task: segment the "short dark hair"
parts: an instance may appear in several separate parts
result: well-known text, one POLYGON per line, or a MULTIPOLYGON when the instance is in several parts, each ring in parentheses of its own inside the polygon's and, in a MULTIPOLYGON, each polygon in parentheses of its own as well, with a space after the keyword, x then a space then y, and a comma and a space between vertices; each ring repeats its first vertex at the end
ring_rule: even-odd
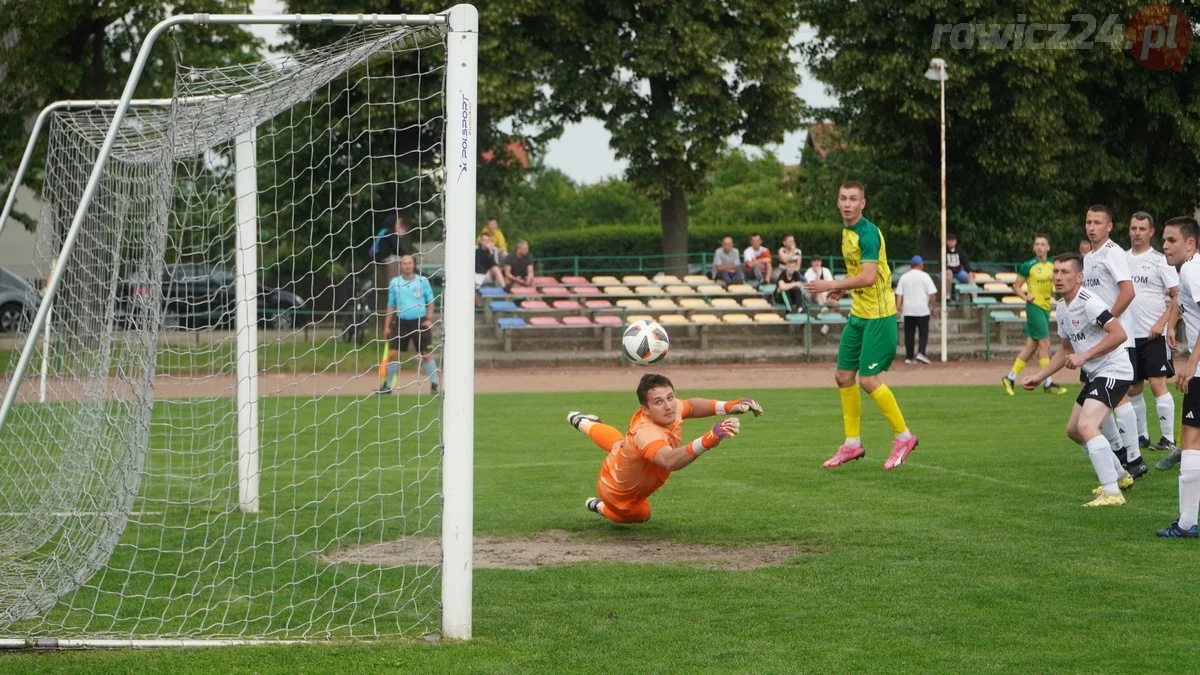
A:
POLYGON ((1067 252, 1054 257, 1053 261, 1056 263, 1062 263, 1071 262, 1077 271, 1083 271, 1083 264, 1082 257, 1076 252, 1067 252))
POLYGON ((1043 233, 1038 233, 1034 235, 1034 239, 1035 243, 1038 238, 1045 239, 1046 239, 1047 243, 1051 243, 1049 236, 1043 233))
POLYGON ((846 189, 858 189, 865 199, 865 186, 861 182, 852 180, 843 182, 839 187, 839 191, 846 189))
POLYGON ((1087 212, 1091 212, 1104 213, 1108 218, 1111 223, 1113 220, 1113 215, 1111 210, 1106 205, 1100 204, 1094 204, 1087 209, 1087 212))
POLYGON ((498 224, 498 218, 495 216, 488 216, 485 220, 485 225, 487 222, 496 221, 498 224))
POLYGON ((636 390, 639 403, 644 406, 647 402, 648 393, 653 389, 663 387, 668 387, 674 390, 673 384, 666 376, 655 373, 643 375, 636 390))
POLYGON ((1152 216, 1148 212, 1142 211, 1138 211, 1132 214, 1131 219, 1142 220, 1149 222, 1149 227, 1154 228, 1154 221, 1152 216))
POLYGON ((1187 216, 1181 216, 1172 218, 1166 221, 1164 227, 1175 227, 1179 228, 1182 235, 1185 240, 1190 238, 1200 243, 1200 226, 1195 218, 1187 216))
POLYGON ((790 233, 786 233, 782 236, 781 241, 783 241, 790 237, 794 237, 794 235, 790 233))
POLYGON ((757 232, 755 232, 750 234, 750 238, 756 237, 760 237, 761 239, 761 234, 757 232))
POLYGON ((946 239, 948 240, 953 239, 957 241, 958 237, 957 233, 951 232, 946 235, 946 239))

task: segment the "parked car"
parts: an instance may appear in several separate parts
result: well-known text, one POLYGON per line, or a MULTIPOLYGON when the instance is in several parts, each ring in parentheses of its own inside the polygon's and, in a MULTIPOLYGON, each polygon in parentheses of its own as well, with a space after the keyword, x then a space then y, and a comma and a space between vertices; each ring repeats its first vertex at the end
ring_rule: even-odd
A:
MULTIPOLYGON (((164 267, 162 280, 164 323, 167 327, 224 327, 234 325, 236 299, 235 274, 226 267, 200 264, 169 264, 164 267)), ((292 293, 258 283, 258 316, 260 325, 284 331, 307 323, 308 317, 304 311, 305 299, 292 293)), ((139 306, 152 292, 145 275, 124 282, 118 296, 123 298, 122 310, 128 324, 139 312, 144 315, 144 306, 139 306)))
POLYGON ((5 333, 13 332, 30 324, 37 311, 40 299, 37 289, 29 282, 13 273, 6 268, 0 267, 0 332, 5 333))

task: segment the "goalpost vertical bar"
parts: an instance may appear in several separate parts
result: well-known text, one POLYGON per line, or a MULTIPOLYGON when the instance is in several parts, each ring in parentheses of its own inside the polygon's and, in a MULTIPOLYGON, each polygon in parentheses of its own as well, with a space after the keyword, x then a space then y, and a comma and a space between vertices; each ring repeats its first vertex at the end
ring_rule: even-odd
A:
POLYGON ((444 206, 445 251, 443 309, 444 347, 442 432, 443 436, 442 591, 442 633, 446 638, 470 639, 472 624, 472 604, 474 377, 474 275, 473 256, 476 209, 476 168, 478 13, 472 5, 457 5, 448 10, 449 26, 446 61, 445 99, 444 206))
POLYGON ((238 481, 239 508, 245 513, 257 513, 259 509, 259 475, 257 325, 258 266, 257 261, 257 222, 258 212, 255 131, 251 130, 237 137, 235 148, 236 194, 235 307, 237 395, 238 481))

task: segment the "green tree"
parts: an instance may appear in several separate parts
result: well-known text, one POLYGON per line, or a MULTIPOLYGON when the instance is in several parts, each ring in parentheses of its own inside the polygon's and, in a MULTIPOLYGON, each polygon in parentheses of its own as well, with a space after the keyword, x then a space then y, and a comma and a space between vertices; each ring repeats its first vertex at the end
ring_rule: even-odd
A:
POLYGON ((732 136, 753 147, 776 142, 800 124, 802 103, 794 92, 799 83, 791 40, 800 23, 795 1, 731 0, 726 2, 682 3, 669 0, 593 0, 586 2, 554 0, 505 0, 486 7, 503 11, 507 21, 502 49, 520 50, 532 81, 547 86, 549 93, 532 98, 529 120, 543 125, 543 138, 559 134, 562 124, 590 117, 603 120, 616 156, 630 163, 624 177, 641 193, 658 201, 667 264, 676 270, 684 264, 687 247, 688 195, 704 194, 711 169, 732 136))
POLYGON ((739 148, 727 152, 718 160, 709 180, 710 191, 692 206, 690 217, 693 222, 706 224, 781 223, 795 220, 797 213, 796 202, 791 193, 790 178, 774 153, 768 152, 760 157, 751 157, 739 148))
MULTIPOLYGON (((0 81, 6 94, 0 102, 0 186, 11 181, 28 139, 27 126, 46 104, 57 100, 117 98, 121 93, 142 40, 153 26, 170 15, 203 12, 248 12, 252 0, 183 0, 169 4, 140 0, 44 0, 35 6, 18 8, 10 1, 0 15, 0 81)), ((257 61, 260 43, 252 34, 237 26, 183 26, 177 27, 155 45, 147 69, 135 94, 140 97, 170 97, 174 84, 173 52, 177 52, 190 64, 201 68, 257 61)), ((37 152, 24 184, 39 190, 44 152, 37 152)), ((13 214, 31 230, 36 221, 27 214, 13 214)))

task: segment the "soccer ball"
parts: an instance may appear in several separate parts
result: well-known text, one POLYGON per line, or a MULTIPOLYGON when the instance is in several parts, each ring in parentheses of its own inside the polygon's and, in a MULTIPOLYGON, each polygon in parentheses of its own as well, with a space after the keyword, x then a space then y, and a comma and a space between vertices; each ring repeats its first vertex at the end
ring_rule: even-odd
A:
POLYGON ((649 365, 657 363, 663 360, 669 351, 669 338, 664 328, 656 322, 647 320, 640 320, 631 324, 625 329, 622 339, 622 351, 627 358, 638 365, 649 365))

